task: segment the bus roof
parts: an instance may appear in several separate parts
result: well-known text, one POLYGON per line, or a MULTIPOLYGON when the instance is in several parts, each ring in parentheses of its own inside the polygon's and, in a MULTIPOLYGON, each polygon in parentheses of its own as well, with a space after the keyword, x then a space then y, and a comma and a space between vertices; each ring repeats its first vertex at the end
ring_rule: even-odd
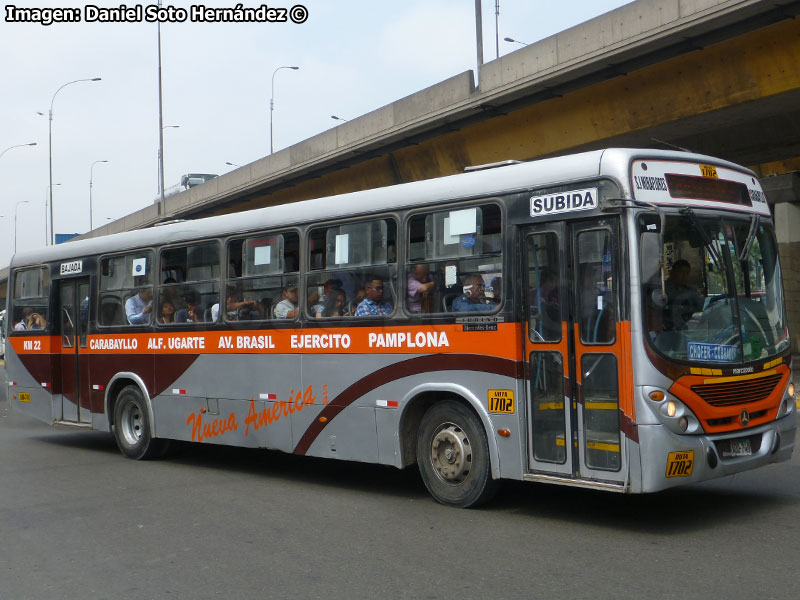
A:
POLYGON ((458 199, 482 198, 521 191, 545 185, 561 185, 597 177, 602 175, 616 180, 625 196, 630 197, 630 162, 640 158, 708 163, 752 174, 749 170, 730 162, 704 155, 667 150, 613 148, 538 160, 432 179, 378 188, 194 220, 190 220, 50 246, 17 254, 12 258, 11 267, 16 267, 155 245, 184 242, 195 239, 241 233, 386 211, 398 208, 407 208, 458 199))

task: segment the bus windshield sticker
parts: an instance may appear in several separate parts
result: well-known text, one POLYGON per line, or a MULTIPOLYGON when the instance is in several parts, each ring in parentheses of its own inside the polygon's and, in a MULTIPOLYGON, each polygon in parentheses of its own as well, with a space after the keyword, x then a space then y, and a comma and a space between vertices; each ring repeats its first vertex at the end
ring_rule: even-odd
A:
POLYGON ((598 192, 596 187, 587 189, 575 190, 560 193, 541 196, 535 196, 530 198, 530 217, 544 216, 579 211, 590 210, 597 207, 598 192))
POLYGON ((254 265, 269 265, 271 262, 271 246, 268 245, 264 246, 254 247, 254 265))
POLYGON ((690 360, 703 360, 719 362, 731 362, 737 360, 738 356, 738 347, 731 345, 702 343, 696 342, 688 342, 688 354, 690 360))
POLYGON ((457 267, 454 265, 447 265, 445 268, 445 286, 450 287, 456 284, 458 280, 457 277, 457 267))
POLYGON ((137 258, 132 261, 132 276, 136 277, 141 276, 146 274, 146 257, 141 258, 137 258))
POLYGON ((80 274, 82 271, 82 260, 78 260, 65 263, 61 263, 60 268, 60 275, 69 275, 80 274))
POLYGON ((471 208, 462 210, 449 212, 449 236, 456 236, 476 233, 477 229, 477 208, 471 208))
POLYGON ((339 265, 349 263, 349 234, 336 234, 335 259, 335 263, 339 265))

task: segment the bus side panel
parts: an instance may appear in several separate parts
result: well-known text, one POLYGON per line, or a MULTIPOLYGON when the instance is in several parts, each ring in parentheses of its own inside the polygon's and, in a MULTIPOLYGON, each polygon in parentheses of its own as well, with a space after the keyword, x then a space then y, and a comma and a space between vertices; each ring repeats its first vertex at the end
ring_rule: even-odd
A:
POLYGON ((6 348, 5 365, 8 383, 7 394, 7 399, 11 408, 43 422, 51 424, 54 422, 54 403, 57 397, 60 405, 60 395, 54 396, 51 392, 51 388, 46 388, 41 385, 47 381, 40 381, 43 368, 49 371, 50 355, 26 356, 26 362, 35 361, 38 378, 28 370, 15 350, 13 343, 8 343, 6 348), (29 394, 29 400, 25 401, 25 394, 29 394))
POLYGON ((165 388, 153 401, 157 436, 173 439, 275 449, 291 452, 293 448, 290 392, 300 388, 300 357, 289 355, 219 355, 209 354, 198 356, 186 370, 166 374, 161 366, 163 356, 157 357, 157 379, 165 388))

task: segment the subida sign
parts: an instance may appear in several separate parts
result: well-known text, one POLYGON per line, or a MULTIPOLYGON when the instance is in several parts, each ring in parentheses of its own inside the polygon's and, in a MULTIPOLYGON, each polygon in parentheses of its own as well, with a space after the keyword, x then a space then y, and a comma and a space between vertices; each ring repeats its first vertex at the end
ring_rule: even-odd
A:
POLYGON ((590 210, 597 207, 597 188, 587 188, 589 189, 574 190, 548 195, 531 197, 530 202, 530 217, 544 216, 575 211, 590 210))

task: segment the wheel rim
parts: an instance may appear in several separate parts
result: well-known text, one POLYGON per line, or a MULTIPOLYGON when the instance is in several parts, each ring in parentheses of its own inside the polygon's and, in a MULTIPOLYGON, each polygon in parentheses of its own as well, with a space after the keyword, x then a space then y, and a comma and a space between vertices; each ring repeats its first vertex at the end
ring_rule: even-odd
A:
POLYGON ((142 436, 143 426, 142 412, 137 404, 130 402, 124 408, 122 413, 120 426, 123 437, 126 442, 131 445, 136 445, 140 440, 142 436))
POLYGON ((472 452, 470 442, 464 430, 452 423, 446 423, 438 428, 431 441, 431 463, 436 474, 445 483, 456 485, 464 481, 472 469, 472 452))

